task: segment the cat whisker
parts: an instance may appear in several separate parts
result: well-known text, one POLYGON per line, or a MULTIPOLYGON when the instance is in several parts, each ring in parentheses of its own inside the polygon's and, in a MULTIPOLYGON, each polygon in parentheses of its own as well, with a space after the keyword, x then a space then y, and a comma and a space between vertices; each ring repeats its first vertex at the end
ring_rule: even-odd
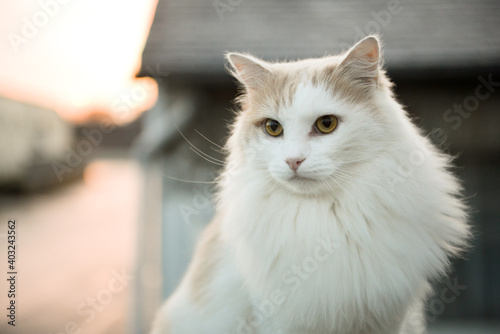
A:
POLYGON ((213 150, 222 154, 226 152, 225 151, 224 147, 217 144, 208 138, 196 129, 194 131, 196 132, 203 138, 216 147, 217 148, 214 148, 212 147, 213 150))
POLYGON ((165 177, 176 181, 188 183, 205 184, 215 184, 218 182, 214 181, 202 181, 188 180, 176 178, 165 174, 162 175, 165 176, 165 177))
POLYGON ((185 135, 181 132, 179 128, 175 125, 176 128, 179 133, 183 138, 190 146, 191 149, 200 156, 202 157, 204 156, 208 158, 203 158, 206 160, 215 164, 218 164, 214 162, 218 162, 220 166, 224 165, 224 161, 211 156, 208 154, 204 152, 189 141, 185 135))
POLYGON ((190 147, 191 150, 196 154, 206 161, 219 166, 224 166, 224 163, 221 161, 210 156, 209 155, 197 150, 196 148, 190 147))
POLYGON ((342 186, 339 182, 337 182, 333 176, 328 175, 328 179, 329 178, 334 182, 348 195, 355 201, 356 201, 355 197, 353 196, 343 187, 342 186))
POLYGON ((191 146, 190 148, 193 150, 195 150, 201 154, 212 160, 220 163, 224 163, 224 160, 218 159, 204 152, 196 147, 192 145, 191 146))
POLYGON ((356 177, 357 176, 362 176, 361 174, 355 175, 357 174, 352 173, 352 175, 349 175, 350 172, 346 172, 338 171, 339 170, 335 171, 334 175, 338 176, 338 177, 350 180, 361 182, 366 185, 372 186, 377 188, 391 192, 392 191, 384 187, 362 180, 361 179, 356 177))
MULTIPOLYGON (((342 172, 338 172, 338 170, 335 175, 340 178, 346 180, 355 180, 359 181, 368 186, 371 186, 385 191, 389 193, 395 193, 395 190, 384 187, 374 184, 364 181, 360 180, 357 178, 356 177, 345 174, 342 174, 342 172)), ((405 194, 399 193, 398 192, 398 196, 406 197, 408 198, 409 196, 405 194)), ((362 175, 357 175, 360 176, 362 175)))
POLYGON ((370 156, 366 157, 366 156, 364 157, 359 159, 351 160, 342 160, 341 163, 352 163, 359 162, 368 161, 372 159, 378 157, 376 156, 370 156))
POLYGON ((331 191, 336 197, 337 195, 336 191, 332 188, 332 186, 326 181, 329 181, 325 178, 320 178, 320 179, 331 191))

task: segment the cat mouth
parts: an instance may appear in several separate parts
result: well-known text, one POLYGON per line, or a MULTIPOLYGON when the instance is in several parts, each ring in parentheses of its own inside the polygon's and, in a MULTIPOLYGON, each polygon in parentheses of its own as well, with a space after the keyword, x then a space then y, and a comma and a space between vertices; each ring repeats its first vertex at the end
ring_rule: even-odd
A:
POLYGON ((309 187, 321 181, 319 177, 313 173, 309 172, 292 172, 288 171, 288 173, 285 173, 274 175, 275 179, 279 182, 286 186, 291 187, 294 189, 302 189, 302 187, 309 187))
POLYGON ((308 195, 315 194, 319 193, 321 191, 321 187, 322 181, 313 175, 304 175, 299 173, 295 173, 292 175, 281 179, 280 182, 285 188, 292 191, 297 194, 304 194, 308 195))
POLYGON ((294 173, 289 179, 290 181, 301 182, 306 182, 315 181, 315 179, 307 176, 296 173, 294 173))

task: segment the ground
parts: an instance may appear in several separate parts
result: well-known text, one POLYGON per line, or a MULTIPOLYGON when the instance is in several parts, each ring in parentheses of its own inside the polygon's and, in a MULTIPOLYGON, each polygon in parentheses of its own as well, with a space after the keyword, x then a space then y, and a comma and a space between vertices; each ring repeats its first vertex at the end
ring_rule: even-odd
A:
MULTIPOLYGON (((0 259, 6 262, 6 227, 8 219, 15 219, 17 226, 17 294, 16 299, 17 311, 15 328, 8 326, 3 319, 0 324, 0 333, 28 333, 53 334, 78 332, 82 334, 115 333, 125 333, 131 322, 130 316, 133 282, 133 262, 136 252, 136 234, 139 198, 141 189, 139 167, 134 161, 119 159, 96 161, 88 166, 82 180, 63 185, 46 193, 13 196, 1 195, 0 200, 0 259)), ((0 295, 1 305, 7 305, 6 287, 2 280, 0 295)))

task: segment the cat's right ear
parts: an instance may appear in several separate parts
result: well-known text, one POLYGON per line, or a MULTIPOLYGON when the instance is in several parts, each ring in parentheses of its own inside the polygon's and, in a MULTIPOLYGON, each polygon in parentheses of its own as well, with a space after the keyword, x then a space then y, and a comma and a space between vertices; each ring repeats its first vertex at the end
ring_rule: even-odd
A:
POLYGON ((249 55, 245 55, 237 53, 226 53, 226 59, 228 60, 230 67, 228 68, 230 73, 243 84, 248 88, 258 88, 262 85, 266 78, 271 72, 266 63, 256 58, 249 55))
POLYGON ((379 81, 381 56, 380 43, 379 39, 376 35, 372 35, 365 38, 352 47, 346 54, 344 58, 337 68, 341 69, 355 81, 365 84, 370 85, 374 83, 378 85, 379 81))

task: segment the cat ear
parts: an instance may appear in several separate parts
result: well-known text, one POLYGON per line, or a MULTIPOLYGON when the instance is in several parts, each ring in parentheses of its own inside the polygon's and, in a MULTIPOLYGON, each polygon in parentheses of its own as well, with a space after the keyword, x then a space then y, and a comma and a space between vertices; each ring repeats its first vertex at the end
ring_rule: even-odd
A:
POLYGON ((231 74, 248 88, 257 88, 261 86, 267 76, 271 74, 271 73, 266 63, 256 58, 249 55, 245 55, 237 53, 227 53, 226 57, 231 67, 229 70, 231 74))
POLYGON ((379 39, 375 36, 368 36, 356 44, 348 51, 338 67, 340 69, 349 74, 354 80, 371 85, 373 84, 378 85, 380 72, 379 71, 381 56, 380 44, 379 39))

